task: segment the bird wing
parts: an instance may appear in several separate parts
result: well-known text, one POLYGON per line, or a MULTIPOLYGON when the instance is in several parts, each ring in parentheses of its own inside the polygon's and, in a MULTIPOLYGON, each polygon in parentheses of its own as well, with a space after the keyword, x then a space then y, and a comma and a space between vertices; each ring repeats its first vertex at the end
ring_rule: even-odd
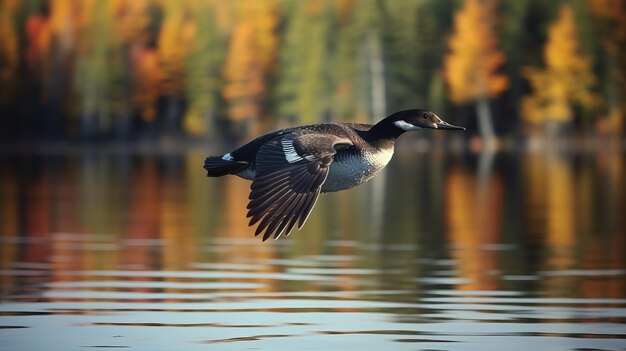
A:
POLYGON ((251 217, 249 226, 261 221, 256 230, 255 236, 264 231, 263 242, 273 234, 276 240, 283 232, 289 234, 297 222, 300 229, 313 208, 320 193, 321 187, 326 179, 337 148, 345 147, 352 144, 349 139, 336 136, 303 131, 285 134, 270 140, 261 147, 256 158, 256 175, 251 187, 247 217, 251 217))

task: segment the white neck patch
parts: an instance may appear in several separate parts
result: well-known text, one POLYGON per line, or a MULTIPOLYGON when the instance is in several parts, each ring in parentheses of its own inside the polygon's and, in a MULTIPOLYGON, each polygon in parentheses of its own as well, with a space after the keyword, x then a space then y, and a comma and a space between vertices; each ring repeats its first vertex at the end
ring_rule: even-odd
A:
POLYGON ((424 128, 411 124, 402 120, 399 120, 392 123, 399 128, 405 131, 409 131, 420 130, 424 129, 424 128))

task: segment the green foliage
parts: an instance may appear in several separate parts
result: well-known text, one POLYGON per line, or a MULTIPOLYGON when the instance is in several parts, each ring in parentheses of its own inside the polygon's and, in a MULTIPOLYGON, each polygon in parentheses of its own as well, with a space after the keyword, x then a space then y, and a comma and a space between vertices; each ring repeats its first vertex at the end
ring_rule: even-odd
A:
POLYGON ((192 135, 202 135, 210 132, 210 117, 216 113, 220 81, 219 76, 219 68, 224 59, 225 51, 224 36, 219 33, 217 26, 217 18, 213 3, 196 1, 192 3, 192 10, 190 14, 195 24, 195 39, 191 44, 190 52, 186 59, 186 75, 185 90, 188 106, 184 116, 183 125, 185 130, 192 135))
POLYGON ((109 12, 106 0, 96 0, 93 7, 84 9, 89 12, 82 15, 88 19, 78 33, 78 52, 74 75, 74 90, 77 101, 76 106, 76 113, 81 119, 82 133, 88 136, 92 135, 97 129, 108 129, 111 125, 110 117, 112 113, 113 97, 112 86, 116 77, 114 73, 122 73, 114 69, 119 66, 119 62, 114 62, 115 52, 119 48, 116 44, 115 18, 111 16, 104 16, 100 14, 109 12))
POLYGON ((323 118, 328 111, 331 92, 329 82, 329 68, 327 64, 329 60, 329 45, 332 22, 331 1, 299 1, 293 8, 292 13, 288 15, 291 19, 285 24, 286 32, 279 61, 279 65, 276 103, 278 113, 286 117, 295 118, 303 123, 312 123, 323 118))

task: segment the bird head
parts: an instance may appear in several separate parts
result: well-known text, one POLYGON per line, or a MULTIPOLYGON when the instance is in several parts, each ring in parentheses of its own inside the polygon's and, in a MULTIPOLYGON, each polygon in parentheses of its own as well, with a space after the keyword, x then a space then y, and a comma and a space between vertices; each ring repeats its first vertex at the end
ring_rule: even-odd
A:
POLYGON ((404 132, 409 131, 428 129, 464 130, 467 130, 463 127, 457 126, 448 123, 444 121, 433 112, 421 109, 414 109, 412 110, 407 110, 398 112, 393 116, 394 118, 393 125, 404 132))

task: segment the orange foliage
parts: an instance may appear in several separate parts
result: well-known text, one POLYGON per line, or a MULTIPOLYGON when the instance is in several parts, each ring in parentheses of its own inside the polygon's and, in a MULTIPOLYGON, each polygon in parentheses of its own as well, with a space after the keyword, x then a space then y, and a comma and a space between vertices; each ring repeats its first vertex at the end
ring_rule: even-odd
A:
POLYGON ((38 62, 48 52, 50 43, 47 33, 47 21, 45 17, 40 15, 34 15, 27 18, 25 25, 25 30, 27 46, 25 56, 26 62, 29 68, 33 69, 38 67, 38 62))
MULTIPOLYGON (((8 87, 15 81, 18 62, 18 45, 14 22, 15 15, 17 8, 17 0, 3 0, 0 4, 0 85, 8 87)), ((2 89, 5 91, 0 98, 7 99, 9 95, 6 90, 2 89)))
MULTIPOLYGON (((386 39, 395 27, 364 25, 368 20, 378 24, 378 6, 362 5, 356 0, 310 0, 297 5, 277 0, 250 1, 192 0, 42 0, 38 1, 0 0, 0 83, 4 89, 19 80, 19 71, 29 70, 29 79, 21 87, 47 102, 34 109, 62 108, 64 130, 74 131, 79 120, 70 117, 81 112, 86 122, 93 115, 103 119, 95 128, 109 132, 117 119, 107 117, 123 110, 124 117, 139 112, 147 121, 156 118, 159 97, 174 96, 185 110, 174 109, 172 120, 180 118, 187 133, 201 135, 207 132, 210 121, 223 110, 232 121, 259 119, 266 115, 267 97, 272 89, 277 93, 276 110, 308 122, 316 121, 329 109, 333 115, 355 116, 359 109, 354 102, 364 95, 355 85, 362 74, 360 67, 366 58, 356 57, 362 45, 355 39, 372 34, 386 39), (274 75, 279 53, 289 69, 281 70, 281 76, 274 75), (125 98, 132 94, 132 111, 125 98), (279 29, 281 18, 287 25, 279 29)), ((448 83, 450 100, 457 104, 475 101, 484 102, 501 94, 509 84, 506 76, 498 72, 506 59, 499 49, 494 24, 500 14, 496 10, 497 0, 464 0, 462 8, 454 17, 454 31, 447 43, 450 51, 444 58, 444 75, 448 83)), ((532 123, 548 120, 571 121, 574 105, 593 107, 599 99, 589 91, 594 82, 590 60, 580 53, 575 24, 570 9, 562 9, 559 21, 552 26, 545 50, 546 69, 526 69, 524 73, 534 90, 534 94, 523 101, 524 115, 532 123)), ((622 0, 587 0, 587 8, 597 20, 603 46, 596 54, 602 61, 602 91, 607 97, 604 126, 608 130, 621 130, 624 122, 624 43, 626 39, 626 3, 622 0)), ((12 99, 20 89, 6 89, 0 99, 4 105, 18 107, 23 99, 12 99)), ((424 28, 411 24, 400 28, 408 33, 446 25, 434 17, 424 28)), ((438 56, 420 54, 429 66, 437 65, 438 56)), ((490 125, 491 117, 479 119, 479 128, 490 125)), ((382 55, 383 64, 393 64, 392 57, 397 55, 382 55)), ((389 101, 398 100, 392 95, 402 89, 392 88, 389 101)), ((406 50, 428 50, 423 47, 411 47, 406 50)), ((595 33, 586 25, 586 35, 595 33)), ((409 73, 404 79, 412 81, 409 73)))
MULTIPOLYGON (((588 0, 588 6, 592 13, 596 15, 610 19, 623 20, 623 16, 626 11, 626 3, 622 0, 588 0)), ((623 28, 615 28, 618 29, 623 29, 624 26, 620 26, 623 28)), ((622 34, 626 35, 626 33, 622 34)))
POLYGON ((572 104, 576 103, 584 107, 591 107, 597 102, 597 98, 590 90, 595 81, 591 66, 591 60, 580 52, 577 29, 572 11, 569 6, 563 5, 560 10, 558 19, 550 28, 547 42, 544 49, 546 69, 526 68, 523 72, 530 82, 533 89, 533 94, 522 101, 523 115, 529 123, 539 123, 547 121, 566 122, 573 119, 573 109, 572 104))
POLYGON ((508 81, 506 76, 496 73, 505 60, 504 54, 497 47, 497 38, 493 31, 493 20, 495 16, 494 1, 466 0, 463 7, 455 16, 455 27, 454 34, 449 38, 448 45, 451 52, 445 56, 444 73, 449 86, 449 98, 456 103, 462 103, 469 102, 482 97, 492 98, 498 95, 508 87, 508 81))
POLYGON ((118 30, 123 42, 134 42, 145 43, 148 39, 148 31, 147 31, 150 20, 148 12, 151 1, 149 0, 118 0, 113 11, 118 19, 118 30))
POLYGON ((223 71, 225 83, 222 94, 228 105, 228 115, 231 120, 256 119, 260 114, 263 94, 267 92, 266 80, 270 73, 276 57, 278 42, 276 35, 276 28, 278 24, 278 17, 276 11, 276 4, 272 1, 265 1, 241 4, 238 13, 239 19, 234 27, 223 71))
POLYGON ((133 52, 134 70, 134 94, 133 98, 134 104, 140 112, 143 118, 149 121, 156 117, 156 102, 161 92, 160 82, 162 81, 162 72, 159 63, 158 53, 153 49, 140 47, 136 47, 133 52))

